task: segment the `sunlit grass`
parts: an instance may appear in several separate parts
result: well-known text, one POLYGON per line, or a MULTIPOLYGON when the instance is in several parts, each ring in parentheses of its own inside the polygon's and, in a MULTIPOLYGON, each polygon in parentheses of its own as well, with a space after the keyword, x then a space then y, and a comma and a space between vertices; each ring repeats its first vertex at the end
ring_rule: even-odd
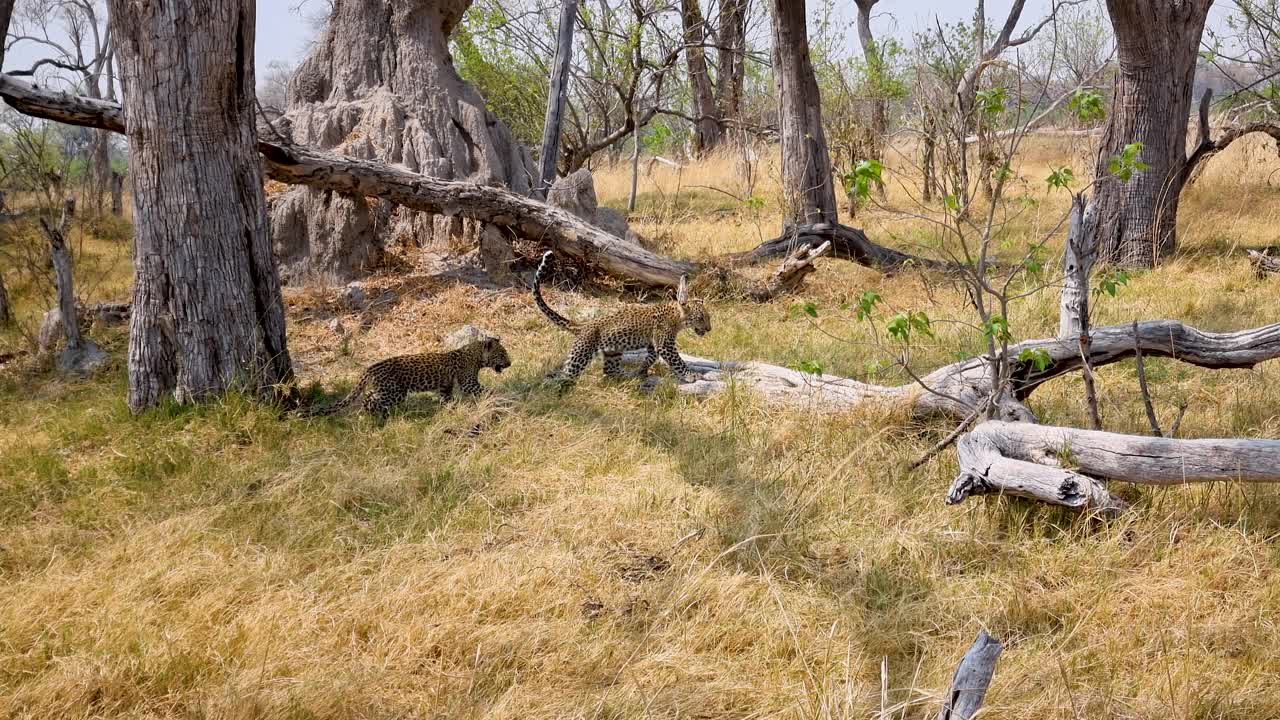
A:
MULTIPOLYGON (((960 655, 982 627, 1008 643, 987 700, 994 718, 1262 718, 1279 716, 1280 495, 1271 487, 1122 488, 1136 509, 1106 524, 1045 507, 994 499, 948 508, 941 499, 956 467, 947 453, 913 473, 906 465, 949 428, 917 423, 886 407, 830 415, 772 406, 742 392, 702 401, 600 380, 598 366, 567 394, 538 382, 567 349, 570 337, 541 318, 525 293, 423 282, 363 318, 340 310, 319 290, 289 291, 291 345, 302 377, 337 391, 373 359, 433 346, 468 321, 502 336, 516 364, 503 375, 482 374, 490 397, 446 406, 423 396, 383 423, 359 416, 297 420, 245 397, 128 415, 122 361, 96 380, 80 381, 27 370, 0 372, 0 717, 402 718, 874 717, 880 708, 880 663, 888 657, 889 705, 914 702, 904 717, 932 716, 924 703, 946 685, 960 655), (325 326, 336 312, 350 336, 344 340, 325 326)), ((1280 204, 1255 156, 1232 147, 1183 198, 1180 257, 1096 303, 1098 324, 1170 316, 1207 329, 1241 329, 1280 319, 1280 285, 1254 279, 1239 248, 1272 244, 1280 204)), ((712 334, 680 339, 689 353, 791 364, 818 361, 829 371, 890 384, 908 380, 884 367, 883 334, 839 306, 872 287, 894 308, 924 309, 939 321, 938 340, 917 349, 912 362, 923 371, 976 348, 972 332, 941 320, 969 318, 954 287, 912 271, 890 277, 847 263, 824 260, 795 302, 814 302, 818 319, 791 311, 789 300, 763 305, 717 300, 712 334)), ((756 209, 712 190, 676 191, 675 171, 660 165, 641 184, 640 227, 686 257, 742 250, 777 231, 776 181, 764 170, 756 209)), ((1280 379, 1275 361, 1253 370, 1209 371, 1152 359, 1146 369, 1165 423, 1187 402, 1182 436, 1280 436, 1280 379)), ((1102 412, 1109 430, 1146 431, 1132 362, 1100 371, 1102 412)), ((878 241, 908 248, 929 229, 900 213, 910 200, 892 189, 887 202, 853 220, 878 241)), ((1063 378, 1036 392, 1031 404, 1046 423, 1085 424, 1078 379, 1063 378)), ((1056 331, 1056 293, 1049 289, 1014 306, 1010 324, 1019 339, 1056 331)), ((1036 190, 1044 201, 1008 229, 1014 249, 1054 225, 1067 200, 1036 190)), ((744 196, 731 159, 715 159, 683 170, 682 187, 706 184, 744 196)), ((597 173, 602 203, 624 208, 629 180, 622 166, 597 173)), ((551 302, 570 315, 617 300, 550 291, 551 302)), ((1037 145, 1027 154, 1029 167, 1065 154, 1037 145)), ((94 334, 122 358, 121 329, 94 334)))

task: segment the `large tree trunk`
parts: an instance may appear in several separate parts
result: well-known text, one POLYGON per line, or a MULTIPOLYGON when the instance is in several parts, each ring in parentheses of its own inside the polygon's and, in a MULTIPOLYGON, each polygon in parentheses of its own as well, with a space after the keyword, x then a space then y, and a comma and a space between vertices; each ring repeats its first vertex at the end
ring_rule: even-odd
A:
POLYGON ((781 134, 782 180, 784 199, 784 222, 785 226, 839 222, 828 149, 821 120, 821 98, 810 56, 806 25, 805 1, 801 0, 770 0, 772 15, 774 71, 779 95, 779 123, 781 134))
MULTIPOLYGON (((477 91, 459 78, 448 53, 448 36, 470 4, 470 0, 336 0, 328 26, 290 82, 288 112, 275 124, 289 141, 358 158, 387 162, 427 176, 505 187, 525 196, 532 191, 535 170, 528 152, 516 140, 506 125, 489 112, 477 91)), ((288 282, 316 276, 340 282, 358 276, 379 263, 383 251, 399 244, 422 244, 444 249, 457 236, 476 246, 482 226, 454 217, 414 212, 375 200, 309 188, 291 188, 271 197, 271 231, 282 275, 288 282)))
POLYGON ((257 391, 292 377, 280 288, 268 236, 262 174, 254 116, 254 0, 171 0, 165 4, 110 0, 110 19, 130 102, 124 113, 131 153, 135 231, 135 277, 129 348, 129 407, 135 411, 157 404, 171 393, 181 402, 192 401, 238 387, 257 391))
POLYGON ((548 95, 539 165, 538 196, 545 199, 549 190, 555 181, 558 162, 564 110, 567 99, 569 73, 573 52, 573 35, 577 14, 578 0, 563 0, 558 31, 556 51, 548 95))
POLYGON ((682 0, 682 18, 687 66, 696 120, 695 149, 700 155, 718 146, 721 130, 712 83, 708 71, 705 53, 706 29, 700 6, 700 0, 682 0))
POLYGON ((1097 246, 1100 261, 1135 267, 1149 267, 1176 248, 1176 217, 1186 161, 1186 135, 1201 34, 1213 0, 1108 0, 1107 4, 1117 40, 1119 71, 1116 76, 1112 111, 1103 138, 1096 174, 1097 246), (1149 166, 1136 174, 1125 184, 1108 173, 1108 159, 1133 142, 1143 142, 1140 160, 1149 166))

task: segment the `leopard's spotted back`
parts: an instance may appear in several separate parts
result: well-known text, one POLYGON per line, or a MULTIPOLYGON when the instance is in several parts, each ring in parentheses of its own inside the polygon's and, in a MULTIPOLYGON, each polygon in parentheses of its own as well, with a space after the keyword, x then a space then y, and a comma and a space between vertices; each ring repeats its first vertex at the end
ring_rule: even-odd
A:
POLYGON ((675 376, 682 382, 689 378, 689 370, 681 358, 676 343, 677 334, 687 327, 701 336, 711 330, 709 314, 701 300, 682 299, 686 292, 683 280, 677 300, 671 303, 628 305, 606 316, 582 323, 573 323, 550 308, 541 295, 540 285, 549 270, 552 254, 547 252, 535 274, 533 289, 536 304, 552 322, 575 333, 576 337, 568 358, 558 375, 570 381, 580 375, 598 352, 604 355, 604 373, 609 376, 624 376, 621 357, 625 351, 646 350, 646 357, 637 375, 645 375, 658 357, 662 357, 675 376))
POLYGON ((455 384, 465 395, 479 394, 483 389, 478 380, 480 369, 488 367, 500 373, 511 364, 506 350, 497 338, 489 338, 475 341, 456 350, 398 356, 379 361, 368 368, 362 375, 355 388, 341 401, 331 406, 302 413, 306 415, 330 414, 343 410, 362 398, 364 410, 371 413, 381 415, 404 400, 409 393, 435 391, 447 400, 452 395, 455 384))

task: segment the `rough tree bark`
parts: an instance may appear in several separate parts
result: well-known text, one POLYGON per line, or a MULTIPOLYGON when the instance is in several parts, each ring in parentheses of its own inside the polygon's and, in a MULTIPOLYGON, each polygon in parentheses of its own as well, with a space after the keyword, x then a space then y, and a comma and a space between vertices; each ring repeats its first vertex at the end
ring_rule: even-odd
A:
POLYGON ((567 98, 570 65, 572 57, 574 27, 577 16, 578 0, 563 0, 558 31, 557 44, 548 96, 539 164, 538 197, 545 198, 555 180, 558 162, 564 110, 567 98))
POLYGON ((1102 140, 1095 178, 1097 185, 1094 198, 1098 215, 1096 247, 1101 261, 1127 266, 1150 267, 1176 248, 1176 218, 1186 163, 1186 134, 1201 35, 1212 0, 1106 0, 1116 37, 1118 64, 1111 111, 1102 140), (1107 158, 1120 153, 1127 144, 1142 142, 1141 160, 1149 166, 1124 184, 1109 176, 1107 158))
POLYGON ((254 114, 255 0, 172 0, 166 4, 110 0, 110 16, 124 81, 132 100, 124 112, 131 153, 135 231, 135 272, 128 363, 130 408, 135 411, 157 404, 171 393, 181 402, 201 399, 237 386, 256 391, 291 378, 280 286, 269 240, 254 114))
POLYGON ((1126 503, 1109 492, 1096 478, 1104 478, 1142 484, 1167 485, 1211 481, 1280 482, 1280 440, 1254 439, 1211 439, 1179 440, 1030 424, 1031 423, 985 422, 957 441, 960 470, 947 496, 947 504, 956 504, 973 495, 1000 494, 1024 497, 1056 505, 1114 515, 1126 509, 1126 503))
POLYGON ((697 120, 694 144, 696 153, 702 154, 713 149, 719 144, 721 130, 714 92, 705 55, 706 27, 699 0, 681 0, 686 59, 695 115, 697 120))
MULTIPOLYGON (((535 169, 528 152, 515 140, 508 127, 487 110, 478 92, 459 78, 448 53, 448 36, 470 4, 470 0, 336 0, 327 28, 290 82, 288 108, 276 125, 286 140, 366 160, 379 160, 423 175, 503 187, 525 196, 531 191, 535 169)), ((415 212, 383 202, 311 188, 292 188, 272 196, 270 207, 272 236, 283 276, 288 281, 317 276, 344 282, 378 263, 383 250, 397 244, 443 244, 460 235, 474 245, 483 227, 454 217, 415 212)))
POLYGON ((802 0, 769 0, 772 19, 774 68, 779 97, 779 123, 781 134, 782 175, 785 226, 839 222, 827 144, 821 120, 821 98, 810 56, 806 24, 806 3, 802 0))

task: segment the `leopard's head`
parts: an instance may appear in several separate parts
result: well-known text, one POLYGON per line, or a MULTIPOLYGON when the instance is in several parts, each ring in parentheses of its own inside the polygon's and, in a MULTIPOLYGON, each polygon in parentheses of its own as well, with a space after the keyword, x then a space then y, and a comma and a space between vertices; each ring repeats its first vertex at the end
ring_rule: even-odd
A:
POLYGON ((509 355, 499 339, 490 337, 482 340, 482 366, 491 368, 496 372, 500 373, 511 365, 509 355))
POLYGON ((709 314, 705 307, 704 302, 700 299, 689 299, 688 294, 688 276, 681 276, 677 292, 677 300, 682 312, 684 325, 700 336, 704 335, 711 330, 711 323, 709 314))

